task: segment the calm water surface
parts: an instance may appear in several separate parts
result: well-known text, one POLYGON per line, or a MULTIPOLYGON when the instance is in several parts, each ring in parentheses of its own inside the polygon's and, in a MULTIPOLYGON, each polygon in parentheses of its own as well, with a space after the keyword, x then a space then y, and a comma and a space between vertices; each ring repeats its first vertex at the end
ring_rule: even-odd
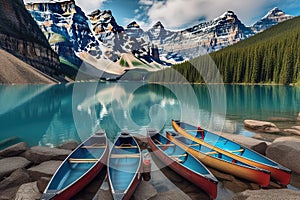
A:
POLYGON ((182 119, 188 122, 218 131, 222 130, 233 133, 251 136, 254 133, 244 130, 242 123, 244 119, 253 119, 266 120, 272 118, 286 118, 295 123, 296 116, 300 109, 300 88, 284 86, 265 86, 213 85, 209 86, 201 85, 164 85, 137 83, 84 83, 53 85, 44 85, 0 86, 0 148, 21 141, 25 141, 31 146, 35 145, 54 146, 66 141, 73 140, 80 141, 85 139, 95 131, 100 128, 104 129, 112 141, 121 130, 126 130, 144 135, 149 127, 161 130, 171 128, 171 119, 182 119))

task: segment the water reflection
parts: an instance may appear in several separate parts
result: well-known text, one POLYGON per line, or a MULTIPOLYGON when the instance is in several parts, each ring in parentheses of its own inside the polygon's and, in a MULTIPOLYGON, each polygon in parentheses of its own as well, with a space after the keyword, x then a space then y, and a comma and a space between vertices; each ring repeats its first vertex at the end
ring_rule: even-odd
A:
POLYGON ((296 87, 278 86, 247 86, 225 85, 226 99, 220 98, 223 86, 215 85, 206 86, 202 85, 165 85, 137 83, 80 83, 76 84, 56 85, 0 86, 0 121, 1 127, 0 142, 8 138, 18 136, 20 140, 25 141, 30 145, 41 145, 54 146, 64 141, 73 140, 82 141, 99 128, 105 129, 112 141, 120 131, 126 129, 132 132, 145 135, 147 127, 153 127, 160 130, 171 128, 171 119, 181 119, 193 124, 200 124, 204 127, 209 127, 216 130, 220 130, 224 128, 229 132, 234 132, 238 134, 244 134, 245 132, 241 123, 243 119, 267 119, 271 117, 285 117, 294 119, 300 110, 300 89, 296 87))

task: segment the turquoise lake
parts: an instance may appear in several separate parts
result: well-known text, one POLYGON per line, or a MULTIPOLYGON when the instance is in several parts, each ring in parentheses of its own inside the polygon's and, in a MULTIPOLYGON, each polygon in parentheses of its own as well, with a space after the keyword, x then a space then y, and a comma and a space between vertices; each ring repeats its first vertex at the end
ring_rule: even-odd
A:
MULTIPOLYGON (((79 142, 85 139, 100 127, 105 130, 111 141, 123 130, 137 134, 146 135, 146 128, 155 128, 162 131, 171 128, 171 119, 181 119, 187 122, 217 131, 222 131, 250 136, 254 134, 243 128, 243 119, 250 119, 267 120, 278 118, 288 121, 292 125, 296 124, 296 117, 300 109, 300 87, 278 86, 210 85, 170 85, 123 82, 117 83, 85 83, 50 85, 22 85, 12 86, 0 85, 0 149, 17 142, 24 141, 30 146, 38 145, 47 146, 55 146, 66 141, 75 140, 79 142)), ((280 126, 285 126, 286 122, 282 122, 280 126)))

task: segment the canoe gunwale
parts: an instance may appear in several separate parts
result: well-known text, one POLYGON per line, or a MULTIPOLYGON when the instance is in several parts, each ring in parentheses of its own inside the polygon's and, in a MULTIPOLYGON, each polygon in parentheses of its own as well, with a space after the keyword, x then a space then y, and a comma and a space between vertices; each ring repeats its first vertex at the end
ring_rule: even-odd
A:
POLYGON ((52 194, 54 196, 49 199, 56 199, 56 197, 62 194, 69 189, 77 184, 83 178, 101 163, 103 163, 103 166, 100 168, 102 169, 104 165, 105 160, 102 160, 106 158, 107 158, 109 146, 109 144, 107 140, 106 134, 102 135, 98 135, 95 133, 89 137, 83 142, 74 149, 60 165, 55 172, 52 177, 44 191, 44 192, 42 195, 52 194), (102 154, 99 158, 97 162, 96 162, 83 174, 70 184, 68 186, 61 190, 50 190, 48 189, 51 183, 54 179, 54 178, 57 174, 62 166, 67 162, 69 162, 69 160, 73 154, 75 152, 83 146, 82 145, 94 137, 103 137, 105 138, 106 146, 102 154), (50 193, 46 192, 49 191, 50 191, 50 193), (54 194, 55 192, 55 196, 54 194))
MULTIPOLYGON (((110 151, 108 156, 107 171, 109 185, 112 195, 123 196, 122 199, 125 197, 132 188, 131 187, 136 184, 134 183, 137 181, 139 182, 141 177, 142 163, 142 155, 140 147, 139 147, 137 142, 133 136, 131 135, 132 140, 138 145, 135 147, 134 148, 139 150, 139 153, 135 153, 140 155, 138 156, 140 157, 134 159, 138 159, 139 158, 139 164, 136 171, 134 176, 132 177, 131 181, 126 189, 122 192, 117 192, 112 184, 111 178, 110 175, 110 161, 112 154, 112 150, 116 147, 118 148, 116 149, 122 149, 122 147, 118 146, 116 146, 116 143, 118 140, 118 138, 115 142, 110 151)), ((124 146, 124 149, 128 149, 128 147, 124 146)))
MULTIPOLYGON (((246 149, 251 152, 258 155, 275 164, 275 165, 266 164, 262 162, 257 161, 250 158, 244 157, 240 155, 228 152, 224 155, 231 157, 233 156, 235 160, 245 163, 249 165, 252 165, 264 170, 270 171, 271 177, 271 178, 275 179, 278 183, 284 186, 289 184, 291 177, 291 175, 292 171, 273 160, 265 156, 260 154, 249 148, 244 145, 239 144, 239 143, 207 130, 206 131, 223 139, 231 142, 238 145, 242 148, 246 149)), ((172 120, 172 125, 174 129, 185 137, 190 138, 187 136, 193 137, 195 137, 194 136, 186 131, 185 130, 181 125, 181 124, 190 126, 195 127, 195 126, 189 124, 184 122, 182 122, 179 120, 172 120)), ((196 137, 197 141, 201 141, 202 145, 208 146, 209 147, 214 145, 212 145, 196 137)), ((226 150, 222 150, 221 148, 216 147, 215 146, 213 150, 226 152, 226 150)), ((199 142, 193 140, 194 142, 199 143, 199 142)))
MULTIPOLYGON (((240 157, 240 158, 244 158, 249 160, 258 164, 261 164, 284 171, 291 174, 292 172, 291 170, 283 166, 275 161, 272 160, 265 156, 260 154, 261 153, 256 152, 253 150, 245 146, 234 141, 230 139, 228 139, 220 135, 214 133, 210 131, 206 130, 206 131, 219 137, 223 139, 227 140, 236 144, 240 146, 241 148, 246 149, 250 151, 256 153, 254 154, 259 154, 259 155, 276 164, 275 166, 271 165, 248 158, 242 157, 241 155, 235 154, 233 155, 240 157)), ((190 126, 194 126, 189 124, 182 122, 178 120, 173 120, 177 125, 176 121, 190 126)), ((189 134, 188 131, 187 131, 179 125, 177 126, 179 127, 185 131, 189 134)), ((209 145, 212 145, 210 144, 203 140, 203 142, 209 145)), ((216 149, 220 149, 219 147, 215 147, 216 149)), ((222 151, 226 151, 228 150, 224 150, 222 151)), ((197 138, 200 140, 202 139, 197 138)), ((197 143, 196 140, 195 142, 197 143)), ((229 153, 231 153, 230 151, 229 153)))
MULTIPOLYGON (((206 166, 201 163, 196 157, 191 154, 187 152, 185 153, 192 157, 201 164, 201 166, 207 170, 208 174, 202 174, 184 165, 180 162, 168 155, 161 149, 162 148, 157 147, 162 145, 157 144, 151 139, 151 135, 150 135, 147 130, 147 136, 148 142, 153 152, 157 157, 161 159, 165 157, 170 161, 161 161, 166 164, 168 163, 172 169, 178 173, 185 178, 187 178, 185 173, 182 172, 186 171, 190 171, 193 174, 199 179, 201 179, 207 183, 215 185, 216 188, 209 191, 209 189, 206 189, 199 185, 199 183, 192 183, 199 187, 204 191, 212 198, 216 198, 217 194, 217 187, 218 181, 214 176, 206 167, 206 166), (178 165, 180 170, 176 170, 178 165)), ((174 144, 173 146, 179 148, 183 150, 182 148, 170 141, 170 142, 174 144)))

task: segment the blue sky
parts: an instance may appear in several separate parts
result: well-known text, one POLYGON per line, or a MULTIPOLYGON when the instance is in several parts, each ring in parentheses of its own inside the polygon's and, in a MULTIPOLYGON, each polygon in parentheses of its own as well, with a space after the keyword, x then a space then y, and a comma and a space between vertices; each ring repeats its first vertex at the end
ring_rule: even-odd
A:
MULTIPOLYGON (((300 16, 300 0, 284 0, 286 1, 278 0, 75 0, 76 2, 87 14, 97 9, 103 10, 108 9, 112 10, 114 16, 120 25, 125 26, 132 21, 135 20, 145 29, 149 28, 158 21, 162 22, 167 29, 182 29, 206 20, 211 20, 219 16, 228 10, 231 10, 235 12, 241 21, 247 25, 251 25, 262 17, 271 9, 277 6, 288 14, 296 16, 300 16)), ((44 1, 46 0, 24 0, 25 2, 44 1)), ((63 0, 55 0, 58 1, 65 1, 63 0)))

